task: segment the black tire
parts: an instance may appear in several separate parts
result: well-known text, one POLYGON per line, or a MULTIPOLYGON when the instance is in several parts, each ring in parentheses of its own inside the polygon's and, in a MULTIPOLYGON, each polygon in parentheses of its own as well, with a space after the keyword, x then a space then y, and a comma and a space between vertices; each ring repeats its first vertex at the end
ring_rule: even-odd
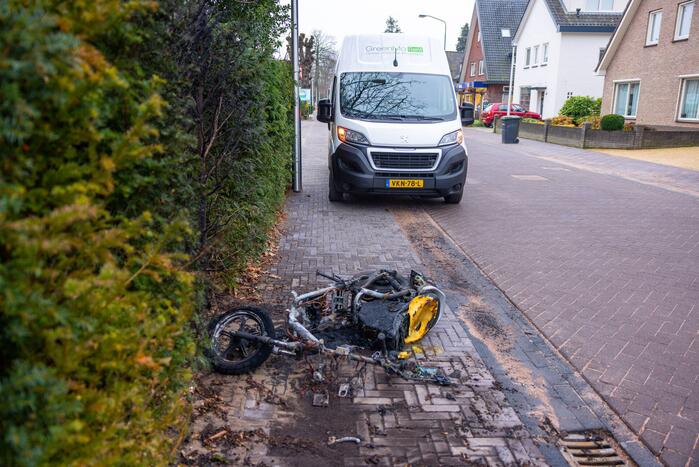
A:
POLYGON ((271 338, 275 338, 275 329, 270 315, 263 309, 251 306, 234 308, 214 318, 209 325, 210 346, 207 350, 207 355, 216 371, 223 374, 236 375, 247 373, 255 370, 267 360, 272 352, 273 346, 244 339, 235 339, 235 327, 227 329, 227 325, 234 325, 236 321, 240 323, 238 331, 243 330, 251 334, 264 335, 271 338), (246 326, 249 320, 253 326, 246 326))
POLYGON ((446 204, 459 204, 463 196, 463 187, 459 192, 448 195, 444 197, 444 200, 446 204))
POLYGON ((343 201, 343 193, 337 190, 334 183, 334 179, 332 169, 329 174, 329 180, 328 195, 329 201, 334 202, 338 202, 343 201))

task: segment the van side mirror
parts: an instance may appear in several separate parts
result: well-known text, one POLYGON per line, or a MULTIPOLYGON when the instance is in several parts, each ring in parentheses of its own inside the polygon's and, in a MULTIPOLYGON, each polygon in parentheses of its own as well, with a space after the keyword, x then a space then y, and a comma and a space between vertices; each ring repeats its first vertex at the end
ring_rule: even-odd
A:
POLYGON ((328 99, 320 99, 318 102, 318 108, 317 117, 316 117, 318 121, 326 123, 331 123, 333 120, 333 107, 331 101, 328 99))
POLYGON ((474 108, 473 104, 468 103, 464 103, 460 108, 460 114, 461 122, 462 126, 468 126, 474 124, 474 108))

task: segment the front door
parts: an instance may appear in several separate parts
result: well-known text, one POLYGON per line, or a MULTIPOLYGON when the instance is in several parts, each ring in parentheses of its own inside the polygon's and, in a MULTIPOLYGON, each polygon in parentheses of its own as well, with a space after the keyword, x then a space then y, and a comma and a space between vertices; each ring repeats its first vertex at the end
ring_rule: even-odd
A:
POLYGON ((539 90, 538 95, 538 109, 537 113, 538 113, 543 116, 544 110, 545 89, 545 88, 539 90))

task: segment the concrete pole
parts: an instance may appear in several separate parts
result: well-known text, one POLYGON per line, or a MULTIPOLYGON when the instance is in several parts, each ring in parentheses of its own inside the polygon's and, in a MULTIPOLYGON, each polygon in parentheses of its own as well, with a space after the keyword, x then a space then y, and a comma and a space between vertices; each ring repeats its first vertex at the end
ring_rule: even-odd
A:
POLYGON ((294 148, 293 179, 292 188, 294 192, 302 192, 302 166, 301 121, 300 92, 299 57, 299 44, 298 40, 299 36, 298 17, 298 0, 291 0, 292 44, 291 50, 294 85, 294 116, 295 138, 294 148))
POLYGON ((511 110, 513 91, 513 78, 515 66, 516 50, 516 46, 512 46, 512 50, 511 71, 509 83, 509 89, 508 106, 507 115, 509 118, 511 110))

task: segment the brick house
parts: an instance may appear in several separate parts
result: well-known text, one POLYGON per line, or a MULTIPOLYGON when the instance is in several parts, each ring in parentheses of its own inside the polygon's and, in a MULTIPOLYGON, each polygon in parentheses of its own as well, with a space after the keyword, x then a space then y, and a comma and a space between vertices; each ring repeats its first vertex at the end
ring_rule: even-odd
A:
POLYGON ((631 0, 616 31, 612 37, 598 67, 598 73, 604 76, 602 114, 617 113, 638 124, 661 127, 666 126, 699 128, 699 17, 697 0, 631 0))
POLYGON ((526 8, 527 0, 476 0, 475 2, 462 70, 462 90, 466 101, 474 103, 479 111, 483 102, 506 102, 508 98, 511 61, 512 57, 512 38, 526 8))

